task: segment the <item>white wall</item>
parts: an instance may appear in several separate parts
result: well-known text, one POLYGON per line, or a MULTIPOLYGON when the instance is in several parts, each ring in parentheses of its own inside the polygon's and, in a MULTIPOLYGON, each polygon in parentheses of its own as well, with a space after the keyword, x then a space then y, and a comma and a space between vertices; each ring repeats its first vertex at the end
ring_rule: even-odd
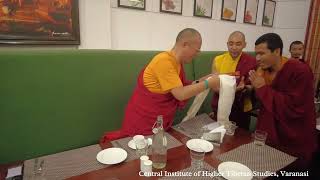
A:
POLYGON ((80 35, 81 45, 78 47, 81 49, 111 49, 111 33, 110 29, 111 27, 110 23, 111 21, 111 15, 110 0, 79 0, 79 9, 80 31, 80 35))
POLYGON ((308 19, 310 4, 311 0, 280 0, 277 4, 277 9, 276 13, 277 17, 275 20, 275 28, 274 32, 279 34, 282 38, 284 42, 284 55, 288 56, 289 58, 289 47, 291 42, 295 40, 299 40, 303 42, 304 42, 305 38, 307 23, 308 23, 308 19))
POLYGON ((184 0, 183 5, 183 15, 176 15, 159 12, 160 0, 146 0, 146 11, 135 10, 117 7, 117 0, 80 0, 80 16, 81 38, 81 46, 78 48, 87 49, 114 49, 143 50, 165 50, 172 47, 176 36, 179 31, 186 27, 192 27, 198 29, 202 35, 203 39, 203 43, 202 50, 226 50, 226 41, 228 36, 232 31, 239 30, 246 34, 247 42, 247 51, 253 51, 256 38, 265 33, 270 32, 275 32, 280 34, 284 41, 284 55, 288 54, 288 47, 291 41, 296 40, 304 40, 308 15, 310 0, 278 0, 276 8, 274 24, 273 28, 262 26, 262 19, 264 0, 259 0, 259 6, 257 20, 257 25, 243 24, 243 14, 245 6, 245 0, 238 0, 237 21, 233 22, 224 21, 220 20, 221 8, 222 0, 214 0, 213 15, 212 19, 193 17, 193 0, 184 0))

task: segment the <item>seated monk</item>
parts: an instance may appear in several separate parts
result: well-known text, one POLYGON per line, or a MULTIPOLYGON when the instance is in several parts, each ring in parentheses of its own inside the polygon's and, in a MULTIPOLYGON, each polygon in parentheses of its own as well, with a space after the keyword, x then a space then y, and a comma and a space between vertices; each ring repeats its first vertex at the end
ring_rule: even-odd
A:
MULTIPOLYGON (((239 31, 235 31, 230 34, 227 42, 228 52, 225 53, 214 58, 212 65, 212 73, 238 75, 237 81, 237 85, 234 103, 233 103, 229 119, 236 122, 238 126, 249 130, 250 120, 250 115, 248 112, 252 109, 252 105, 249 92, 246 88, 250 83, 248 76, 248 72, 256 68, 256 62, 255 58, 242 51, 246 46, 245 35, 239 31)), ((217 114, 219 97, 218 93, 214 93, 212 99, 211 106, 213 111, 215 115, 217 114)))
POLYGON ((307 167, 311 160, 317 146, 316 137, 316 124, 314 98, 313 75, 307 64, 292 60, 287 60, 282 57, 283 42, 279 35, 272 33, 267 33, 258 38, 255 43, 256 60, 259 60, 259 67, 257 71, 253 70, 249 72, 249 78, 255 90, 256 95, 261 104, 260 110, 257 123, 257 129, 268 132, 267 143, 291 155, 298 157, 298 167, 303 168, 307 167))
POLYGON ((172 125, 177 108, 182 107, 186 104, 186 100, 209 88, 215 89, 219 89, 220 83, 218 75, 209 75, 200 79, 196 83, 186 80, 183 64, 192 62, 193 58, 199 53, 202 43, 202 39, 200 33, 194 29, 190 28, 186 28, 179 33, 176 39, 176 43, 171 51, 158 53, 145 68, 141 71, 137 81, 137 85, 127 105, 121 129, 117 131, 107 133, 100 139, 100 144, 102 144, 107 140, 111 140, 118 139, 123 137, 137 135, 137 134, 148 135, 152 134, 152 128, 158 115, 163 115, 163 124, 165 131, 172 126, 172 125))

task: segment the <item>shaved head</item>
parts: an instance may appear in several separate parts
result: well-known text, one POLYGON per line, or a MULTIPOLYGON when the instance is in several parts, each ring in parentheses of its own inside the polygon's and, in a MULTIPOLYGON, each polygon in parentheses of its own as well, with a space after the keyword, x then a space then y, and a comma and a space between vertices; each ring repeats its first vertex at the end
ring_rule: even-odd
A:
POLYGON ((198 37, 202 38, 201 37, 200 33, 196 30, 192 28, 185 28, 187 29, 182 29, 184 30, 180 31, 176 39, 176 43, 178 43, 182 41, 193 39, 198 37))
POLYGON ((202 40, 200 33, 196 30, 192 28, 186 28, 179 32, 179 34, 177 35, 175 44, 173 50, 179 63, 191 63, 192 61, 197 55, 201 50, 202 40))
POLYGON ((229 36, 227 44, 228 48, 228 50, 232 58, 235 59, 241 55, 243 49, 246 47, 245 36, 242 32, 238 31, 233 31, 229 36))
POLYGON ((229 36, 229 39, 235 36, 238 37, 240 37, 243 42, 245 42, 245 35, 240 31, 236 31, 232 32, 229 36))

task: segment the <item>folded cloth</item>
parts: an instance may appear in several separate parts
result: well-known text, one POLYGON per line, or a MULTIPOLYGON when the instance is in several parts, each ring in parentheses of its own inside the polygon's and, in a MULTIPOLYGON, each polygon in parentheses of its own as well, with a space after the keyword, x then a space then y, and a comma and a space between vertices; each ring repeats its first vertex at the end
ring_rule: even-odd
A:
POLYGON ((210 130, 210 131, 215 129, 221 126, 222 125, 217 122, 213 122, 208 124, 202 127, 209 130, 210 130))
POLYGON ((202 137, 202 138, 206 140, 211 141, 222 143, 224 135, 225 135, 226 131, 225 127, 218 122, 215 122, 208 124, 202 127, 202 129, 208 129, 209 131, 208 133, 204 133, 202 137))
POLYGON ((223 126, 219 126, 219 127, 214 129, 209 132, 210 133, 221 133, 220 138, 220 143, 224 142, 223 141, 223 138, 226 132, 226 130, 224 126, 222 125, 223 126))
POLYGON ((203 133, 202 139, 209 141, 216 142, 220 143, 221 138, 221 134, 220 132, 216 132, 210 133, 210 132, 208 133, 203 133))
POLYGON ((227 124, 225 123, 229 121, 229 114, 230 116, 232 106, 234 101, 236 89, 236 79, 234 76, 226 75, 219 75, 220 81, 219 98, 218 102, 217 121, 222 124, 227 124))

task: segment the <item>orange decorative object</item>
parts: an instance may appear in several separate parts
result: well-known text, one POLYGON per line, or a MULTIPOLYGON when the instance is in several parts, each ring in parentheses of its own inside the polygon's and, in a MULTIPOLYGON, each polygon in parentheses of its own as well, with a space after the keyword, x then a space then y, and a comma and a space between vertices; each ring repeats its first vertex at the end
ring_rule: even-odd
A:
POLYGON ((225 8, 223 12, 223 16, 224 18, 229 19, 232 17, 233 13, 233 11, 227 8, 225 8))

